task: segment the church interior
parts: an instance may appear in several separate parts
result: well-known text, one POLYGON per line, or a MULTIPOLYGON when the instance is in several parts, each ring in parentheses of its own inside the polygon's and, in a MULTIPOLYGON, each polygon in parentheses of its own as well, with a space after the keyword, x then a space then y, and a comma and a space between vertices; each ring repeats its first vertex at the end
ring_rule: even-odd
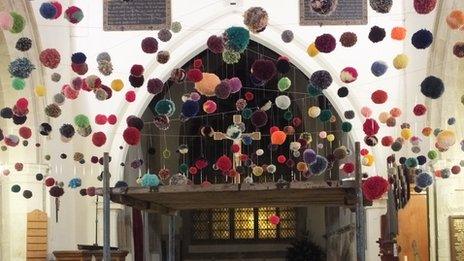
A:
POLYGON ((464 1, 456 0, 39 0, 0 0, 0 261, 44 260, 69 261, 111 260, 158 261, 376 261, 464 261, 464 157, 464 1))

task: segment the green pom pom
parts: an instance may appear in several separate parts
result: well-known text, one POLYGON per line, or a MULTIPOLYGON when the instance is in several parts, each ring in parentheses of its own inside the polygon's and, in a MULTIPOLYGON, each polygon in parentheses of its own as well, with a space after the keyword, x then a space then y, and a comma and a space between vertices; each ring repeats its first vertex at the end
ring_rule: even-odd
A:
POLYGON ((310 97, 316 97, 322 95, 322 93, 320 89, 316 87, 312 86, 314 85, 309 84, 307 90, 310 97))
POLYGON ((282 92, 283 92, 289 89, 291 85, 291 81, 288 77, 285 77, 281 78, 278 82, 278 89, 282 92))
POLYGON ((181 23, 177 21, 176 21, 172 23, 171 26, 171 31, 175 33, 179 33, 181 31, 182 27, 181 23))
POLYGON ((11 30, 9 31, 14 34, 15 34, 19 33, 23 31, 25 27, 25 19, 19 14, 15 12, 11 12, 10 15, 12 16, 13 20, 13 26, 11 30))
POLYGON ((4 151, 8 150, 7 149, 7 147, 3 145, 2 147, 1 145, 1 150, 4 151))
POLYGON ((245 119, 250 119, 252 114, 252 110, 248 108, 245 108, 242 112, 242 117, 245 119))
POLYGON ((17 78, 13 78, 12 83, 12 85, 13 89, 18 90, 23 90, 25 88, 26 84, 27 83, 23 80, 25 79, 17 78))
POLYGON ((436 128, 436 130, 435 128, 433 132, 434 136, 438 136, 438 135, 442 130, 440 128, 436 128))
POLYGON ((286 111, 283 116, 284 119, 288 121, 292 120, 293 116, 293 113, 290 111, 286 111))
POLYGON ((226 43, 227 49, 242 53, 247 47, 249 43, 250 35, 248 30, 242 27, 230 27, 225 31, 226 39, 227 39, 226 43))
POLYGON ((188 168, 189 168, 187 164, 184 163, 179 166, 179 170, 181 173, 185 173, 184 174, 188 172, 188 168))
POLYGON ((343 122, 341 126, 343 132, 350 132, 352 129, 352 124, 349 122, 343 122))
POLYGON ((17 185, 13 185, 11 188, 11 191, 15 193, 18 193, 21 189, 21 187, 20 186, 16 184, 17 185))
POLYGON ((433 160, 437 158, 438 156, 438 152, 434 150, 430 150, 427 154, 428 158, 431 160, 433 160))
POLYGON ((80 128, 85 128, 89 126, 90 124, 89 118, 86 116, 82 114, 78 114, 80 115, 75 116, 74 121, 75 125, 79 127, 80 128))
POLYGON ((44 156, 45 160, 49 161, 51 158, 51 156, 50 155, 46 155, 44 156))
POLYGON ((331 110, 325 109, 326 110, 322 110, 319 116, 319 120, 323 122, 325 122, 329 121, 332 116, 332 114, 331 110))
POLYGON ((235 64, 239 62, 241 56, 239 52, 231 51, 233 50, 227 50, 227 49, 223 51, 222 55, 223 61, 227 64, 235 64))
POLYGON ((406 167, 410 168, 414 168, 418 166, 418 161, 415 157, 411 157, 407 159, 406 159, 405 163, 406 167))

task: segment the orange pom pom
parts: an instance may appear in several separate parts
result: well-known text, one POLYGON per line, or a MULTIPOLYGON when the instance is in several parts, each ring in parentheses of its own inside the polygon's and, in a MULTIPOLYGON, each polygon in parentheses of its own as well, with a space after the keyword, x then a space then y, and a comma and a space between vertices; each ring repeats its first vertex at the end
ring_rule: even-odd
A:
POLYGON ((392 39, 400 41, 405 39, 407 31, 406 28, 402 27, 393 27, 391 33, 391 37, 392 39))
POLYGON ((454 10, 447 16, 446 21, 449 27, 454 30, 457 29, 458 29, 464 26, 464 12, 460 10, 454 10))
POLYGON ((274 145, 282 145, 285 141, 287 136, 285 132, 278 130, 280 131, 274 131, 271 135, 271 143, 274 145))

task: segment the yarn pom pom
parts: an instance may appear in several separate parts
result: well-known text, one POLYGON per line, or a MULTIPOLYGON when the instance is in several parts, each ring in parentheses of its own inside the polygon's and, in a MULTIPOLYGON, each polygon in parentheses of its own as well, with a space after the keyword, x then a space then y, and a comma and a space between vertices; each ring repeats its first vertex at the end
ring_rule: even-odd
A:
POLYGON ((268 22, 268 13, 261 7, 252 7, 245 11, 244 15, 244 19, 243 23, 247 26, 250 31, 254 33, 258 33, 264 31, 267 26, 268 22))
POLYGON ((10 14, 13 19, 13 25, 10 30, 11 33, 16 34, 20 33, 24 30, 26 21, 25 20, 23 16, 15 12, 11 12, 10 14))
POLYGON ((415 105, 413 109, 413 113, 417 116, 421 116, 425 114, 427 110, 427 107, 425 105, 421 104, 416 104, 418 105, 415 105))
POLYGON ((131 91, 126 92, 125 97, 126 101, 130 103, 135 101, 136 97, 136 93, 134 91, 130 90, 131 91))
POLYGON ((371 100, 376 104, 382 104, 386 102, 388 98, 388 93, 382 90, 377 90, 371 94, 371 100))
POLYGON ((203 75, 201 71, 202 70, 196 69, 191 69, 187 71, 186 76, 187 80, 194 82, 194 83, 199 82, 203 79, 203 75))
POLYGON ((251 69, 252 75, 258 79, 259 80, 263 81, 267 81, 271 79, 275 76, 276 72, 276 67, 273 61, 264 59, 258 59, 254 61, 254 62, 251 69))
POLYGON ((105 134, 106 133, 100 132, 94 132, 92 136, 92 142, 95 146, 99 147, 103 146, 106 142, 107 138, 105 134))
POLYGON ((28 51, 32 46, 32 40, 29 38, 26 37, 22 37, 18 39, 15 46, 16 49, 23 52, 28 51))
POLYGON ((137 88, 141 87, 143 85, 144 81, 144 77, 143 75, 139 76, 130 75, 128 80, 132 87, 137 88))
POLYGON ((222 53, 224 50, 224 42, 222 37, 214 35, 213 35, 209 37, 207 41, 207 46, 210 51, 216 54, 222 53))
POLYGON ((222 57, 223 61, 227 64, 235 64, 239 62, 241 57, 240 53, 232 50, 227 49, 222 52, 222 57))
POLYGON ((152 94, 156 95, 162 92, 164 87, 164 83, 159 79, 157 78, 152 79, 148 80, 147 85, 147 91, 152 94))
POLYGON ((24 79, 29 77, 32 72, 36 68, 31 62, 28 58, 22 57, 24 58, 19 58, 11 62, 8 68, 8 70, 12 77, 14 77, 24 79))
POLYGON ((215 95, 220 99, 226 99, 230 96, 231 90, 229 82, 226 78, 225 80, 223 80, 216 86, 215 91, 215 95))
POLYGON ((265 111, 261 110, 256 110, 256 111, 252 113, 251 118, 252 125, 258 128, 262 127, 266 125, 268 121, 268 117, 265 111))
POLYGON ((437 2, 437 0, 414 0, 414 7, 417 13, 420 14, 427 14, 431 12, 435 9, 437 2))
POLYGON ((464 12, 460 10, 452 10, 448 16, 447 15, 446 21, 450 29, 455 30, 460 28, 463 27, 464 23, 464 12))
POLYGON ((358 73, 356 69, 352 67, 346 67, 341 71, 340 76, 341 81, 345 83, 350 83, 354 82, 357 78, 358 77, 358 73))
POLYGON ((168 29, 164 28, 158 31, 158 36, 159 40, 163 42, 167 42, 172 38, 172 34, 168 29))
POLYGON ((80 128, 84 128, 90 126, 90 122, 89 118, 85 115, 81 114, 78 115, 74 117, 74 122, 76 126, 80 128))
POLYGON ((336 39, 330 34, 324 34, 319 36, 318 36, 315 41, 315 45, 317 49, 321 52, 325 53, 329 53, 336 49, 336 39))
POLYGON ((54 17, 52 18, 55 19, 56 19, 60 17, 62 13, 62 7, 61 3, 60 3, 56 1, 52 1, 51 4, 53 4, 56 10, 56 13, 54 17))
POLYGON ((248 30, 242 27, 230 27, 224 32, 225 40, 225 44, 228 49, 238 52, 243 52, 247 47, 249 43, 250 36, 248 30))
POLYGON ((282 41, 286 43, 289 43, 294 39, 294 35, 292 31, 290 30, 286 30, 282 32, 281 37, 282 41))
POLYGON ((147 37, 143 39, 141 43, 141 47, 143 51, 144 52, 149 54, 156 53, 158 50, 158 41, 153 37, 147 37))
POLYGON ((26 86, 26 83, 24 79, 18 78, 13 78, 12 83, 12 88, 19 91, 19 90, 23 90, 26 86))
POLYGON ((276 68, 279 73, 285 74, 289 72, 290 70, 290 65, 289 61, 287 57, 282 56, 280 57, 279 57, 276 63, 276 68))
POLYGON ((123 137, 127 144, 132 145, 137 145, 140 141, 141 135, 140 131, 136 128, 132 127, 129 127, 125 129, 123 133, 123 137))
POLYGON ((220 170, 224 172, 230 170, 232 167, 232 163, 230 159, 230 158, 225 155, 219 157, 217 161, 216 160, 216 165, 218 168, 220 170))
POLYGON ((144 72, 144 68, 143 66, 138 64, 134 64, 131 68, 130 73, 131 75, 138 76, 142 76, 142 75, 144 72))
POLYGON ((70 23, 75 24, 79 23, 84 17, 83 11, 78 7, 76 6, 70 6, 70 7, 66 9, 65 13, 64 18, 70 22, 70 23))
POLYGON ((46 19, 54 19, 55 16, 57 12, 56 6, 49 2, 45 2, 43 3, 42 3, 39 9, 39 11, 42 17, 46 19))
POLYGON ((416 176, 415 180, 416 186, 422 189, 424 189, 430 186, 433 182, 433 178, 430 174, 425 172, 422 172, 416 176))
POLYGON ((385 62, 381 61, 375 61, 371 66, 371 71, 374 76, 379 77, 383 75, 387 72, 388 68, 388 66, 385 62))
POLYGON ((405 54, 402 54, 398 55, 394 58, 393 63, 394 67, 399 70, 407 67, 409 63, 409 57, 405 54))
POLYGON ((455 43, 455 44, 453 48, 453 53, 456 57, 460 58, 464 58, 464 42, 459 42, 455 43))
POLYGON ((182 110, 183 117, 184 116, 188 118, 195 116, 196 116, 199 111, 199 106, 198 102, 191 100, 187 100, 187 101, 183 103, 182 110))
POLYGON ((70 124, 64 124, 60 127, 59 131, 62 136, 68 139, 70 139, 74 136, 75 132, 75 131, 74 127, 70 124))
POLYGON ((393 4, 393 1, 391 0, 370 0, 370 5, 373 10, 379 13, 386 14, 384 13, 389 13, 393 4))
POLYGON ((155 174, 153 174, 147 173, 143 175, 141 179, 141 186, 146 187, 156 187, 160 184, 160 180, 158 176, 155 174))
POLYGON ((370 31, 368 38, 374 43, 380 42, 385 38, 386 34, 386 33, 385 29, 377 26, 373 26, 370 31))
POLYGON ((328 161, 325 157, 318 155, 316 155, 316 157, 315 161, 311 164, 310 164, 309 168, 312 174, 317 175, 319 175, 323 173, 327 170, 328 165, 328 161))
POLYGON ((159 51, 157 54, 157 59, 158 63, 162 64, 166 64, 169 61, 170 57, 170 53, 167 51, 159 51))
POLYGON ((230 92, 232 93, 236 93, 240 91, 242 87, 242 83, 240 79, 238 77, 234 77, 230 79, 229 80, 230 92))
POLYGON ((50 188, 49 192, 50 196, 57 198, 62 196, 63 194, 64 196, 64 189, 62 187, 58 186, 54 186, 50 188))
POLYGON ((11 30, 13 26, 13 18, 10 13, 9 13, 5 11, 0 11, 0 29, 3 30, 11 30))
POLYGON ((112 114, 108 116, 108 123, 111 125, 115 125, 117 122, 117 116, 113 114, 112 114))
POLYGON ((367 119, 366 119, 363 125, 363 129, 364 133, 368 136, 372 136, 377 134, 379 130, 379 126, 376 120, 372 119, 373 118, 369 118, 367 119))
POLYGON ((24 139, 28 139, 32 136, 32 132, 30 128, 26 126, 24 126, 19 129, 19 135, 24 139))
POLYGON ((97 114, 95 117, 95 123, 98 125, 102 125, 106 124, 108 120, 106 116, 102 114, 97 114))
POLYGON ((312 86, 317 88, 321 90, 326 89, 331 85, 333 81, 332 77, 328 71, 324 70, 318 70, 313 73, 310 78, 310 83, 312 86))
POLYGON ((314 150, 310 149, 306 149, 303 153, 303 158, 305 163, 309 164, 313 164, 316 160, 316 157, 317 155, 314 150))
POLYGON ((81 64, 85 63, 87 58, 85 54, 81 52, 77 52, 73 54, 72 53, 71 59, 72 63, 77 64, 81 64))
POLYGON ((203 76, 201 81, 195 83, 195 90, 199 92, 202 96, 203 95, 210 97, 215 95, 215 90, 216 86, 220 84, 221 81, 217 75, 210 73, 203 73, 203 76))
POLYGON ((363 193, 366 198, 367 199, 371 201, 373 200, 380 199, 388 190, 388 188, 389 184, 387 180, 382 177, 378 176, 372 176, 374 177, 370 177, 364 181, 362 185, 362 189, 363 193))
POLYGON ((391 31, 391 37, 392 39, 400 41, 405 39, 407 31, 406 28, 402 27, 393 27, 391 31))
POLYGON ((166 99, 162 99, 157 102, 155 106, 155 110, 158 115, 163 115, 167 117, 171 117, 174 114, 175 110, 175 104, 173 101, 166 99))
POLYGON ((429 31, 425 29, 422 29, 413 34, 413 35, 411 39, 412 44, 415 48, 420 49, 425 49, 429 47, 432 44, 433 40, 433 34, 429 31))
POLYGON ((431 99, 437 99, 441 97, 444 92, 444 85, 442 80, 441 79, 434 76, 428 76, 422 81, 421 86, 421 93, 425 96, 431 99))
POLYGON ((340 40, 339 40, 343 47, 351 47, 355 45, 357 41, 357 36, 355 33, 351 32, 346 32, 341 35, 340 40))
POLYGON ((46 49, 41 52, 39 58, 40 62, 46 67, 53 69, 57 67, 59 65, 61 58, 60 54, 56 49, 52 48, 53 49, 46 49))

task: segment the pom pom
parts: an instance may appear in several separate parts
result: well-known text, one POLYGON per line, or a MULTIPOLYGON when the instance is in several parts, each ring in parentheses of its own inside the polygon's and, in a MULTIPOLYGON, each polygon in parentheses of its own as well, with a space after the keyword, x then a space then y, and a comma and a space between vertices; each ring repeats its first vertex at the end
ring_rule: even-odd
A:
POLYGON ((409 63, 409 57, 405 54, 402 54, 398 55, 394 58, 393 63, 394 67, 399 70, 407 67, 409 63))
POLYGON ((79 23, 84 17, 83 11, 78 7, 74 6, 71 6, 65 10, 64 18, 70 22, 70 23, 75 24, 79 23))
POLYGON ((158 50, 158 42, 155 38, 151 37, 147 37, 143 39, 141 43, 141 47, 143 51, 144 52, 149 54, 156 53, 158 50))
POLYGON ((79 91, 75 89, 68 85, 64 85, 62 88, 62 94, 68 99, 73 100, 77 98, 79 94, 79 91))
POLYGON ((325 157, 318 155, 316 155, 316 157, 315 161, 311 164, 310 164, 309 168, 312 174, 316 175, 320 175, 326 171, 328 166, 328 161, 325 157))
POLYGON ((55 19, 56 19, 60 17, 62 13, 62 5, 60 3, 56 1, 52 1, 51 4, 53 4, 56 10, 56 13, 54 17, 52 18, 55 19))
POLYGON ((406 165, 406 167, 410 168, 414 168, 418 166, 418 160, 416 158, 412 157, 407 159, 406 160, 404 164, 406 165))
POLYGON ((389 13, 393 4, 393 1, 391 0, 370 0, 369 2, 372 9, 377 12, 382 14, 389 13))
POLYGON ((47 105, 44 110, 46 115, 53 118, 58 118, 61 114, 61 109, 58 105, 53 103, 54 104, 47 105))
POLYGON ((115 125, 117 123, 117 119, 116 115, 112 114, 108 116, 108 123, 111 125, 115 125))
POLYGON ((242 87, 242 83, 240 79, 238 77, 234 77, 230 79, 229 80, 230 92, 232 93, 236 93, 240 91, 242 87))
POLYGON ((278 130, 280 131, 276 131, 271 134, 271 144, 276 145, 281 145, 286 142, 285 141, 287 136, 285 132, 278 130))
POLYGON ((5 11, 0 11, 0 29, 5 30, 11 30, 13 26, 13 18, 10 13, 9 13, 5 11))
POLYGON ((34 92, 37 97, 41 97, 45 96, 47 90, 44 85, 39 85, 34 88, 34 92))
POLYGON ((167 117, 171 117, 174 114, 175 110, 175 104, 173 101, 166 99, 162 99, 157 102, 155 106, 155 110, 158 115, 163 115, 167 117))
POLYGON ((28 58, 22 57, 24 58, 19 58, 13 61, 9 64, 8 70, 12 77, 20 78, 23 79, 28 78, 34 69, 36 69, 35 67, 28 58))
POLYGON ((16 105, 20 110, 24 110, 27 109, 28 105, 28 100, 25 98, 21 98, 17 100, 16 105))
POLYGON ((433 181, 433 177, 429 174, 425 172, 422 172, 418 174, 415 179, 416 186, 422 189, 425 189, 431 185, 432 185, 433 181))
POLYGON ((124 86, 124 85, 123 81, 119 79, 116 79, 111 82, 111 88, 115 91, 120 91, 124 86))
POLYGON ((32 40, 26 37, 22 37, 18 39, 15 46, 16 49, 23 52, 28 51, 32 46, 32 40))
POLYGON ((275 76, 276 72, 276 67, 273 61, 269 60, 262 59, 259 59, 255 60, 252 66, 251 71, 253 76, 262 81, 267 81, 271 79, 275 76))
POLYGON ((337 90, 337 95, 341 98, 347 97, 349 93, 349 91, 347 87, 342 87, 337 90))
POLYGON ((172 33, 167 29, 164 28, 158 31, 158 37, 160 41, 164 42, 168 42, 172 37, 172 33))
POLYGON ((425 114, 427 110, 426 106, 422 104, 418 104, 414 106, 413 113, 417 116, 421 116, 425 114))
POLYGON ((107 139, 105 133, 101 132, 94 132, 92 136, 92 142, 95 146, 99 147, 103 146, 106 142, 107 139))
POLYGON ((229 171, 232 167, 232 163, 230 159, 230 158, 225 155, 222 156, 217 159, 216 163, 216 167, 217 166, 219 170, 224 171, 222 172, 229 171))
POLYGON ((123 137, 127 144, 132 145, 137 145, 140 141, 141 135, 140 131, 136 128, 132 127, 129 127, 125 129, 123 133, 123 137))
POLYGON ((452 10, 448 16, 447 15, 446 21, 449 27, 449 28, 453 30, 458 29, 464 26, 464 12, 460 10, 452 10))
POLYGON ((329 53, 336 49, 336 39, 330 34, 324 34, 319 36, 318 36, 315 41, 315 45, 317 49, 321 52, 325 53, 329 53))
POLYGON ((224 32, 225 40, 225 45, 227 48, 236 52, 243 52, 247 47, 249 43, 249 31, 242 27, 230 27, 224 32))
POLYGON ((395 40, 401 41, 405 39, 407 31, 406 28, 402 27, 393 27, 391 31, 391 37, 394 41, 395 40))
POLYGON ((228 80, 223 80, 216 86, 215 91, 215 95, 220 99, 226 99, 230 96, 231 90, 228 80))
POLYGON ((223 38, 219 36, 213 35, 209 37, 207 41, 207 46, 210 51, 216 54, 222 53, 224 50, 224 45, 223 38))
POLYGON ((429 31, 425 29, 422 29, 413 34, 413 35, 411 39, 412 44, 415 48, 420 49, 425 49, 429 47, 432 44, 433 40, 433 34, 429 31))
POLYGON ((263 8, 259 7, 252 7, 245 11, 244 15, 244 19, 243 23, 247 26, 250 31, 254 33, 258 33, 264 31, 268 23, 268 15, 266 11, 263 8))
POLYGON ((437 0, 414 0, 414 8, 418 14, 427 14, 431 12, 435 9, 437 2, 437 0))
POLYGON ((388 93, 382 90, 378 90, 374 92, 373 92, 371 96, 371 100, 376 104, 382 104, 386 102, 388 98, 388 93))
POLYGON ((147 172, 147 173, 142 176, 141 181, 141 186, 146 187, 156 187, 160 184, 160 180, 158 176, 155 174, 151 174, 147 172))
POLYGON ((203 78, 203 74, 202 74, 201 70, 197 69, 191 69, 189 70, 188 70, 186 75, 187 79, 188 80, 197 83, 195 82, 200 82, 203 78))
POLYGON ((363 125, 363 129, 364 133, 368 136, 372 136, 377 134, 379 130, 379 126, 377 122, 373 119, 369 118, 370 119, 366 119, 363 125))
POLYGON ((131 90, 131 91, 126 92, 125 97, 126 101, 130 103, 135 101, 136 97, 136 93, 135 92, 131 90))
POLYGON ((290 68, 290 64, 287 57, 280 56, 276 63, 276 68, 279 73, 285 74, 289 72, 290 68))
POLYGON ((74 117, 74 121, 75 125, 79 127, 80 128, 84 128, 90 126, 90 122, 89 118, 86 115, 80 114, 74 117))
POLYGON ((73 54, 72 53, 71 59, 72 63, 77 64, 83 64, 85 63, 87 58, 85 54, 81 52, 77 52, 73 54))
POLYGON ((30 128, 25 126, 24 126, 19 129, 19 135, 24 139, 28 139, 32 136, 32 132, 30 128))
POLYGON ((291 103, 291 102, 290 98, 286 95, 281 95, 277 97, 276 96, 275 103, 276 105, 279 109, 286 110, 290 107, 291 103))
POLYGON ((310 78, 310 84, 315 87, 322 90, 325 89, 326 89, 331 85, 333 81, 332 77, 328 71, 324 70, 318 70, 313 73, 310 78))
POLYGON ((341 81, 345 83, 349 83, 353 82, 357 79, 358 75, 358 73, 356 69, 352 67, 346 67, 341 71, 340 76, 341 81))
POLYGON ((453 53, 456 57, 460 58, 464 58, 464 42, 459 42, 455 43, 455 44, 453 48, 453 53))
POLYGON ((142 75, 144 72, 144 67, 142 65, 134 64, 131 68, 130 73, 131 75, 136 76, 142 76, 142 75))
POLYGON ((385 37, 386 36, 386 32, 384 28, 381 28, 377 26, 373 26, 371 29, 369 34, 368 37, 373 43, 377 43, 382 41, 385 37))
POLYGON ((340 40, 339 40, 343 47, 351 47, 355 45, 357 41, 357 36, 355 33, 351 32, 346 32, 341 35, 340 40))
POLYGON ((316 47, 315 43, 311 43, 307 48, 307 52, 310 57, 314 57, 318 55, 319 54, 319 50, 316 47))
POLYGON ((180 22, 176 21, 174 22, 172 22, 171 25, 171 31, 175 33, 179 33, 182 29, 182 26, 180 22))
POLYGON ((60 127, 59 131, 62 136, 68 139, 70 139, 74 136, 75 132, 75 131, 74 127, 70 124, 64 124, 60 127))
POLYGON ((203 103, 203 109, 206 113, 211 114, 209 113, 214 113, 217 109, 217 104, 215 102, 211 100, 208 100, 203 103))
POLYGON ((88 71, 88 65, 86 63, 78 64, 72 63, 71 66, 72 70, 79 75, 85 75, 88 71))
POLYGON ((50 196, 57 198, 62 196, 63 194, 64 196, 64 189, 59 186, 54 186, 50 188, 49 192, 50 196))
POLYGON ((167 51, 159 51, 157 54, 157 59, 158 63, 162 64, 166 64, 169 61, 170 57, 170 53, 167 51))
POLYGON ((303 153, 303 158, 305 163, 309 164, 313 164, 316 160, 316 158, 317 154, 311 149, 306 149, 303 153))
POLYGON ((46 19, 54 19, 57 12, 56 6, 49 2, 46 2, 42 3, 39 9, 39 11, 42 17, 46 19))
POLYGON ((182 104, 182 114, 186 117, 188 118, 196 116, 199 111, 199 106, 198 102, 192 100, 188 100, 182 104))
POLYGON ((292 31, 290 30, 286 30, 282 32, 281 37, 282 41, 286 43, 289 43, 294 39, 294 35, 292 31))
POLYGON ((20 33, 24 30, 26 21, 25 20, 23 16, 15 12, 11 12, 10 14, 13 19, 13 25, 10 30, 11 33, 16 34, 20 33))
POLYGON ((19 90, 17 91, 22 90, 26 87, 26 83, 24 79, 18 78, 14 78, 13 77, 12 84, 13 89, 17 90, 19 90))
POLYGON ((105 115, 101 114, 97 114, 95 117, 95 123, 99 125, 103 125, 107 123, 107 117, 105 115))
POLYGON ((164 87, 164 83, 159 79, 157 78, 153 78, 155 79, 150 79, 147 83, 147 91, 152 94, 156 95, 162 92, 164 87))
POLYGON ((388 65, 385 62, 381 61, 375 61, 371 66, 371 71, 374 76, 379 77, 385 74, 388 69, 388 65))
POLYGON ((382 177, 378 176, 372 176, 374 177, 370 177, 364 181, 362 185, 362 189, 363 193, 366 198, 367 199, 371 201, 373 200, 380 199, 388 190, 389 184, 387 180, 382 177))
POLYGON ((132 127, 137 128, 140 132, 143 129, 144 125, 144 123, 142 119, 133 115, 127 117, 126 122, 128 126, 128 127, 132 127))
POLYGON ((444 85, 442 80, 441 79, 434 76, 428 76, 422 81, 421 86, 421 93, 425 96, 431 99, 437 99, 441 97, 444 92, 444 85))
POLYGON ((268 220, 270 221, 268 222, 275 226, 277 226, 280 222, 280 217, 276 215, 271 215, 272 216, 269 216, 268 220))
POLYGON ((291 85, 291 80, 287 77, 282 77, 278 82, 278 87, 279 91, 283 92, 289 89, 291 85))
POLYGON ((232 50, 227 49, 223 51, 222 56, 223 61, 227 64, 235 64, 239 62, 241 57, 240 53, 232 50))
POLYGON ((254 127, 258 128, 262 127, 266 125, 268 120, 268 117, 265 111, 260 110, 256 110, 251 116, 251 121, 254 127))
POLYGON ((221 82, 218 76, 214 74, 210 73, 203 73, 203 79, 195 84, 195 89, 201 94, 209 97, 215 95, 215 92, 216 86, 220 84, 221 82))

